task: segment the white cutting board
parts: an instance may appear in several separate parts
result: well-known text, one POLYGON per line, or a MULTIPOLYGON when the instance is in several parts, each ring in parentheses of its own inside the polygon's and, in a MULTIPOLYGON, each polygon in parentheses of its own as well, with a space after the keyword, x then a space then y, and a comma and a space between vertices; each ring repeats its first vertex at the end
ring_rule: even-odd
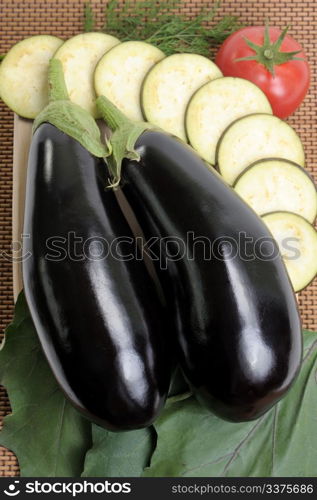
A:
POLYGON ((22 251, 21 251, 23 227, 24 204, 25 198, 25 189, 27 166, 28 156, 31 139, 33 121, 20 118, 15 113, 14 118, 14 138, 13 161, 13 194, 12 217, 12 230, 13 252, 13 286, 14 300, 16 301, 18 295, 22 288, 22 274, 21 263, 22 251))

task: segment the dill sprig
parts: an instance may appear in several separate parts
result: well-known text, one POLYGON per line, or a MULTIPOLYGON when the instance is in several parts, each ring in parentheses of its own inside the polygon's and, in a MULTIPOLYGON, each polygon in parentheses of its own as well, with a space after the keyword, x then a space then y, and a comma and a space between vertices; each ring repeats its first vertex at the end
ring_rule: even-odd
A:
POLYGON ((89 32, 94 31, 95 23, 94 14, 92 6, 90 2, 86 2, 84 5, 84 24, 83 28, 84 32, 89 32))
MULTIPOLYGON (((181 0, 163 0, 159 2, 154 0, 110 0, 105 7, 105 21, 102 31, 118 37, 121 41, 136 40, 141 40, 151 43, 159 48, 167 55, 179 52, 191 52, 207 56, 210 55, 210 47, 222 41, 233 32, 240 28, 241 24, 236 16, 227 15, 213 23, 220 4, 217 0, 211 9, 202 8, 195 17, 187 17, 179 13, 184 5, 181 0)), ((88 13, 91 18, 92 9, 88 13)))

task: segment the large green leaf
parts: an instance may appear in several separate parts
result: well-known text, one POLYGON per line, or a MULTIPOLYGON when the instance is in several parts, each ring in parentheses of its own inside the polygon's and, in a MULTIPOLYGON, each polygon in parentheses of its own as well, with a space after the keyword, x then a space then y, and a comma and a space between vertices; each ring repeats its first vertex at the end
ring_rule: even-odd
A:
POLYGON ((298 379, 286 397, 268 413, 256 421, 240 424, 231 424, 213 416, 188 395, 187 388, 179 374, 175 376, 166 408, 156 423, 157 445, 153 455, 156 439, 153 428, 123 433, 112 433, 93 425, 93 444, 91 445, 91 425, 72 408, 60 391, 42 353, 23 295, 21 295, 17 303, 14 320, 7 330, 5 343, 0 352, 0 379, 9 392, 13 413, 5 419, 4 429, 0 435, 0 443, 17 453, 23 476, 78 476, 82 473, 84 477, 105 476, 169 476, 315 476, 317 468, 317 396, 316 377, 317 355, 317 334, 309 332, 305 334, 304 362, 298 379), (143 472, 151 459, 151 465, 143 472))
MULTIPOLYGON (((93 444, 86 456, 84 471, 82 475, 85 477, 100 477, 104 476, 111 477, 137 477, 141 476, 145 467, 149 465, 151 457, 155 447, 156 441, 156 434, 153 427, 134 431, 118 433, 108 432, 93 424, 92 431, 93 444)), ((171 404, 175 401, 189 397, 189 389, 178 367, 174 373, 172 378, 167 405, 171 404)))
POLYGON ((306 332, 305 337, 303 365, 300 374, 291 390, 274 408, 256 421, 237 424, 226 422, 212 415, 192 398, 168 406, 155 425, 158 437, 157 447, 152 457, 151 466, 145 471, 144 476, 170 476, 177 477, 181 476, 208 477, 231 476, 235 477, 244 476, 268 477, 275 476, 290 477, 295 476, 304 477, 317 476, 317 381, 316 377, 317 363, 317 333, 306 332))
POLYGON ((4 421, 4 427, 0 435, 0 443, 15 452, 18 458, 22 476, 62 476, 66 477, 79 476, 83 470, 84 456, 91 443, 91 425, 66 401, 53 376, 40 347, 32 321, 30 317, 23 293, 21 293, 17 302, 13 323, 6 330, 5 342, 2 346, 0 353, 0 373, 1 383, 7 388, 12 408, 12 415, 7 416, 4 421))
POLYGON ((110 432, 93 425, 93 446, 86 456, 84 471, 82 476, 87 477, 137 477, 141 476, 144 469, 149 463, 154 448, 155 440, 155 432, 153 428, 142 429, 133 431, 116 433, 110 432))

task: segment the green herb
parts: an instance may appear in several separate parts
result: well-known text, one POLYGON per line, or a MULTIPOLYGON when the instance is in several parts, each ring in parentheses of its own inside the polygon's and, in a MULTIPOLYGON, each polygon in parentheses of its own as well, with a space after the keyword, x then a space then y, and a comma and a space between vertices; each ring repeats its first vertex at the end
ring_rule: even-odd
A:
POLYGON ((2 56, 0 53, 0 64, 5 57, 4 53, 2 56))
MULTIPOLYGON (((164 0, 160 2, 145 0, 136 1, 128 0, 121 2, 117 0, 110 0, 105 8, 105 23, 102 30, 118 37, 121 41, 136 40, 143 40, 156 46, 168 55, 179 52, 190 52, 208 56, 212 45, 221 42, 233 32, 242 26, 236 16, 226 15, 214 24, 209 26, 214 19, 220 5, 218 0, 211 9, 204 8, 194 17, 187 17, 178 13, 183 8, 183 2, 179 0, 164 0)), ((85 26, 89 17, 85 15, 85 26)))
POLYGON ((86 2, 84 5, 84 32, 89 32, 94 31, 95 22, 93 10, 92 6, 90 2, 86 2))

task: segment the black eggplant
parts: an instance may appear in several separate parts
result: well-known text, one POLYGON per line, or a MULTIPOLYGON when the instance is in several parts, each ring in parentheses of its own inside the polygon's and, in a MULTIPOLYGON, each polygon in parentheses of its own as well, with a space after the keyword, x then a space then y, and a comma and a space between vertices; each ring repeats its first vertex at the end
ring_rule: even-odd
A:
POLYGON ((111 430, 130 430, 150 425, 161 410, 168 391, 170 372, 168 346, 166 340, 168 328, 165 310, 159 299, 155 286, 143 262, 129 257, 134 247, 134 238, 112 190, 106 190, 107 174, 104 161, 96 158, 76 140, 49 123, 41 123, 33 135, 28 164, 24 230, 24 255, 30 255, 23 261, 23 282, 27 301, 44 353, 59 384, 72 403, 89 419, 111 430))
MULTIPOLYGON (((262 221, 222 179, 216 171, 211 171, 203 160, 188 146, 179 140, 160 131, 145 130, 136 138, 135 149, 140 161, 125 158, 122 163, 121 180, 123 192, 134 211, 147 240, 147 252, 152 255, 167 301, 174 316, 181 363, 184 373, 200 401, 221 417, 233 421, 243 421, 259 417, 283 396, 295 378, 300 367, 302 352, 301 325, 295 297, 285 267, 270 233, 262 221)), ((118 132, 124 120, 102 96, 97 103, 105 119, 118 132)))

